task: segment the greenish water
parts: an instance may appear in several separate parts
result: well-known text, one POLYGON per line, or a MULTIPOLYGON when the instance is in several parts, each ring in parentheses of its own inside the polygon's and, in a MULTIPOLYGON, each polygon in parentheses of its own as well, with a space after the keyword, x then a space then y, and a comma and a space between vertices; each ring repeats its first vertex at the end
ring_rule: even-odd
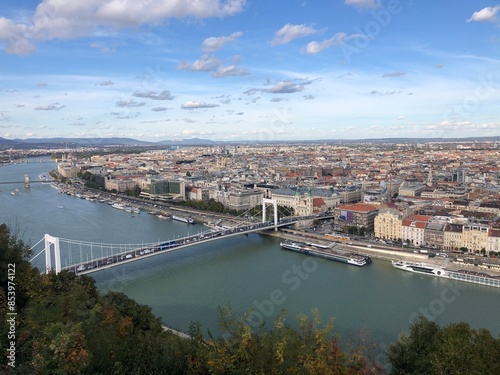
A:
MULTIPOLYGON (((318 308, 323 319, 334 317, 336 330, 344 338, 362 334, 383 347, 396 339, 401 331, 406 329, 420 311, 441 324, 464 321, 476 328, 487 328, 497 337, 500 333, 499 315, 500 309, 500 289, 453 282, 449 280, 411 274, 393 268, 388 262, 375 259, 370 266, 359 268, 283 250, 279 247, 279 239, 255 234, 247 236, 232 237, 135 262, 92 274, 99 288, 104 291, 110 290, 123 292, 140 303, 149 305, 166 324, 180 330, 187 330, 190 322, 199 321, 216 335, 224 333, 217 329, 217 307, 230 303, 236 313, 242 316, 250 311, 248 323, 254 327, 262 321, 272 322, 281 309, 286 309, 291 324, 297 314, 308 313, 314 308, 318 308)), ((152 242, 205 229, 202 225, 191 226, 170 220, 159 220, 154 216, 143 213, 132 218, 130 214, 112 208, 106 204, 91 202, 61 194, 48 185, 34 184, 26 191, 22 184, 12 185, 0 185, 0 221, 21 227, 24 239, 34 244, 46 233, 59 237, 79 240, 114 243, 131 243, 152 242), (16 187, 21 191, 14 196, 10 194, 16 187)), ((56 166, 46 159, 44 164, 32 160, 28 163, 0 167, 0 181, 22 180, 25 173, 29 174, 32 180, 38 180, 38 175, 56 166)))

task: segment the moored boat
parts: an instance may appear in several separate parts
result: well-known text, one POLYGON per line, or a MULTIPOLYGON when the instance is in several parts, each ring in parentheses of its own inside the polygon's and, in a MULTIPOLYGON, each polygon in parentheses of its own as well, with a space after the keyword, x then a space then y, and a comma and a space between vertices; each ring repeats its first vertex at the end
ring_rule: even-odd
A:
POLYGON ((495 276, 482 272, 472 271, 460 269, 458 270, 451 269, 424 263, 420 263, 401 261, 392 261, 392 264, 395 268, 406 271, 440 277, 481 285, 497 287, 500 287, 500 276, 495 276))
POLYGON ((369 256, 347 252, 340 250, 333 249, 334 244, 327 246, 322 245, 299 242, 286 241, 279 244, 282 248, 298 252, 305 254, 312 255, 339 262, 361 267, 372 262, 369 256))
POLYGON ((171 219, 178 221, 190 224, 194 224, 196 222, 190 217, 185 217, 174 215, 172 215, 171 219))

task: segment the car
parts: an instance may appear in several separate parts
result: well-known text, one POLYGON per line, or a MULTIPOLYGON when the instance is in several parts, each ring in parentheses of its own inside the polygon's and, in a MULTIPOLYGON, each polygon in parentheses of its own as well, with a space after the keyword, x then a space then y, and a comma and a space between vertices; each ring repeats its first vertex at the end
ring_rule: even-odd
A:
POLYGON ((79 272, 86 270, 86 269, 85 265, 80 265, 76 270, 79 272))
POLYGON ((133 257, 131 254, 128 254, 124 257, 127 259, 129 259, 133 257))

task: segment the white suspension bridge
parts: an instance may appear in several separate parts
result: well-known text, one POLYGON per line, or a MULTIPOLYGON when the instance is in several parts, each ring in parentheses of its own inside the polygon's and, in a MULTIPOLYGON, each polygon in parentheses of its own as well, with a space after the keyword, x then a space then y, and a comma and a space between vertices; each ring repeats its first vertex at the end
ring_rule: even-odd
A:
POLYGON ((148 243, 134 244, 100 243, 61 238, 47 234, 31 248, 35 250, 43 241, 43 249, 29 261, 33 263, 40 255, 45 254, 45 268, 42 272, 48 273, 53 272, 57 274, 65 270, 81 274, 86 274, 137 261, 147 258, 230 237, 279 228, 292 225, 302 221, 333 218, 328 214, 324 213, 315 215, 285 217, 278 221, 277 205, 275 200, 263 199, 262 222, 240 222, 232 227, 224 226, 218 226, 214 229, 209 230, 180 238, 176 238, 148 243), (267 222, 266 215, 266 205, 269 203, 273 205, 273 220, 267 222))

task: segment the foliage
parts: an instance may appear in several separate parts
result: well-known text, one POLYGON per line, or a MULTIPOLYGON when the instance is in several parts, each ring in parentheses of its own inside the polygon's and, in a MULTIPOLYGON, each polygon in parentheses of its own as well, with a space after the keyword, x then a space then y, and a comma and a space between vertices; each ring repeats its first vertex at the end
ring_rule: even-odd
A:
POLYGON ((141 190, 139 186, 137 184, 133 189, 125 191, 125 194, 128 196, 139 197, 141 190))
POLYGON ((77 175, 78 177, 84 181, 84 185, 89 188, 93 188, 95 189, 99 188, 99 187, 96 182, 95 175, 88 171, 84 171, 86 172, 79 172, 77 175))
POLYGON ((221 329, 226 332, 227 338, 220 338, 213 342, 207 356, 207 366, 210 374, 361 374, 378 374, 383 372, 380 367, 367 361, 366 357, 359 351, 355 350, 348 354, 344 353, 340 347, 336 336, 332 334, 333 328, 333 321, 329 321, 325 326, 321 327, 318 310, 313 310, 311 319, 303 314, 298 317, 299 328, 295 329, 285 323, 285 312, 279 314, 272 328, 266 330, 264 324, 256 329, 252 329, 243 318, 235 317, 231 307, 227 306, 219 309, 219 324, 221 329))
POLYGON ((229 210, 221 203, 214 200, 213 198, 209 200, 193 200, 181 201, 177 202, 178 205, 191 208, 207 211, 221 213, 228 213, 229 210))
POLYGON ((500 373, 500 338, 494 339, 489 332, 483 329, 475 330, 465 323, 454 323, 442 328, 434 322, 429 321, 421 315, 411 326, 409 335, 403 333, 398 341, 389 347, 388 356, 393 367, 392 374, 424 374, 428 375, 441 374, 457 374, 484 375, 500 373))

